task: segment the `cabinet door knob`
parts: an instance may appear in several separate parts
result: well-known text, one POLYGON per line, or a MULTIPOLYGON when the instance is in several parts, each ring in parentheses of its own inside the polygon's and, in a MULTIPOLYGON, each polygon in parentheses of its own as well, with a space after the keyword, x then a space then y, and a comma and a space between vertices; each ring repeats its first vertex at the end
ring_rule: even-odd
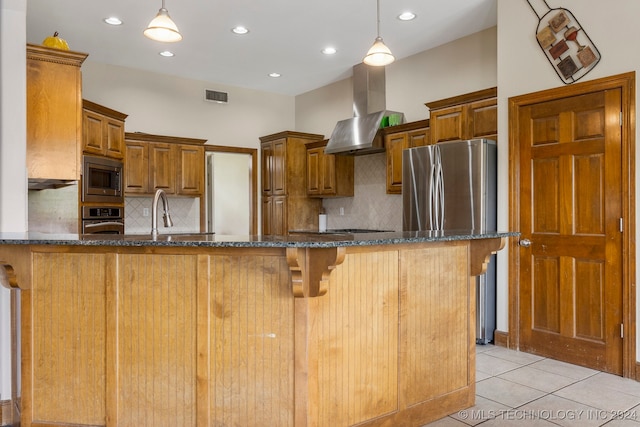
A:
POLYGON ((529 239, 522 239, 519 241, 519 245, 522 247, 530 247, 532 243, 529 239))

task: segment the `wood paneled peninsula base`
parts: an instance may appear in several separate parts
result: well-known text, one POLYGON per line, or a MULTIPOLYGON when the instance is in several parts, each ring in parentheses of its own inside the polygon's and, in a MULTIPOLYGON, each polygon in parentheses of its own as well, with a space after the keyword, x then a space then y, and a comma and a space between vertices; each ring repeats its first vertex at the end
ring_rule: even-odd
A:
POLYGON ((472 277, 481 273, 490 254, 502 248, 511 233, 447 236, 432 236, 428 234, 378 233, 334 236, 249 237, 202 235, 161 236, 155 241, 145 236, 61 236, 0 234, 0 283, 21 292, 21 426, 419 426, 475 404, 475 286, 472 277))

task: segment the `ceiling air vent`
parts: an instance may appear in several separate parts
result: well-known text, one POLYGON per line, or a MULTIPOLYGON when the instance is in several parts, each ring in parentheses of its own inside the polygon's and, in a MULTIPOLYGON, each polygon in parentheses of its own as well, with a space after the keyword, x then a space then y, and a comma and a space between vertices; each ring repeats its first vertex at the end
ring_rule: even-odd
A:
POLYGON ((205 100, 224 104, 228 103, 228 94, 227 92, 223 92, 210 90, 205 90, 205 100))

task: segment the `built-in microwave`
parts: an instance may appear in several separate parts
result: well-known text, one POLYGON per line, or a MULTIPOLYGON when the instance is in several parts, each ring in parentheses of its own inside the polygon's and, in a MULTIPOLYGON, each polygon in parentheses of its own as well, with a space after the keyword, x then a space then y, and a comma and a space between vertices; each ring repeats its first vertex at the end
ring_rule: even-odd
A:
POLYGON ((83 155, 82 202, 106 202, 116 204, 124 204, 123 183, 123 162, 116 160, 102 157, 83 155))

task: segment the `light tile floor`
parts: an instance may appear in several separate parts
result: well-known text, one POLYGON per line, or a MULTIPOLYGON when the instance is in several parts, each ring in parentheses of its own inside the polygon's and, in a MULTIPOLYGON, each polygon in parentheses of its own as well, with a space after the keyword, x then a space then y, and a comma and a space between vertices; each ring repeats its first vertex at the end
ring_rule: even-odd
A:
POLYGON ((522 425, 527 426, 575 426, 640 427, 640 382, 542 357, 491 345, 478 346, 476 352, 476 406, 428 424, 429 427, 460 427, 482 425, 481 427, 522 425))

